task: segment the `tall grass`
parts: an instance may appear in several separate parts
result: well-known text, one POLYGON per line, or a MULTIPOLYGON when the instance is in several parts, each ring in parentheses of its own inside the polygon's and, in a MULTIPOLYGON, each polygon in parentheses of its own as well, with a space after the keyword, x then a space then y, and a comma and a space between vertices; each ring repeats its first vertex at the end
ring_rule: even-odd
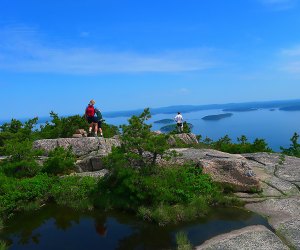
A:
POLYGON ((177 250, 192 250, 193 248, 192 244, 189 241, 186 233, 182 232, 180 232, 176 234, 176 240, 177 246, 177 250))
POLYGON ((8 250, 8 247, 5 242, 1 241, 0 242, 0 250, 8 250))

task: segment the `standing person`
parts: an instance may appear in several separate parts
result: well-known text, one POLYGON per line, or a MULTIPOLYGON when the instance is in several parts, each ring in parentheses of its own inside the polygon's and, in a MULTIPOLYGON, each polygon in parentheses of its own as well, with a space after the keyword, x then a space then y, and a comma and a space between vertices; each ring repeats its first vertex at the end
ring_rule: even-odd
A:
POLYGON ((100 109, 95 108, 96 118, 98 126, 98 132, 99 132, 101 137, 103 137, 102 125, 103 117, 101 113, 100 109))
POLYGON ((178 113, 174 119, 175 120, 177 124, 177 128, 179 133, 183 133, 183 117, 179 111, 178 113))
POLYGON ((93 127, 95 127, 95 135, 97 135, 98 128, 98 124, 95 115, 95 109, 94 104, 95 106, 95 101, 93 100, 91 100, 88 105, 85 111, 85 117, 89 124, 89 131, 88 135, 91 136, 92 134, 93 127))

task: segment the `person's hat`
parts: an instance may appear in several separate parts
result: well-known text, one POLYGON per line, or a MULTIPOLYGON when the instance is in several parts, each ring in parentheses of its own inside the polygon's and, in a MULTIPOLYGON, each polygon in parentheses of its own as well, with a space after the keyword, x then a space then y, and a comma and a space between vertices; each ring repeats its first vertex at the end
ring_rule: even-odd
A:
POLYGON ((95 100, 92 99, 90 102, 91 105, 94 105, 96 103, 95 100))

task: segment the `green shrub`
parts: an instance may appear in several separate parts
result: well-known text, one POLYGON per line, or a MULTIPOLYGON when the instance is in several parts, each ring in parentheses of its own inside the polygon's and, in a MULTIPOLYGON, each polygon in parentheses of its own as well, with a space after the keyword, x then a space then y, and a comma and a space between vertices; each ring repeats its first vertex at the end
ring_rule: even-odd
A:
POLYGON ((225 152, 236 154, 246 153, 265 152, 272 152, 272 151, 268 146, 264 139, 255 139, 253 143, 248 142, 246 136, 242 135, 241 137, 237 138, 238 143, 232 143, 232 142, 228 135, 225 135, 225 136, 219 139, 218 141, 214 142, 209 142, 209 143, 212 147, 214 149, 225 152))
POLYGON ((59 117, 57 113, 52 112, 50 112, 50 117, 52 118, 51 122, 46 122, 46 124, 41 126, 40 127, 40 132, 39 134, 40 138, 46 139, 65 138, 71 137, 75 133, 77 129, 83 129, 88 130, 88 124, 84 117, 84 116, 77 115, 66 117, 59 117))
POLYGON ((12 162, 8 161, 1 164, 0 166, 1 170, 6 175, 10 177, 20 178, 29 177, 33 177, 39 173, 41 171, 42 167, 35 161, 31 161, 21 160, 23 161, 16 162, 12 162))
POLYGON ((13 213, 18 210, 24 210, 28 203, 35 202, 42 203, 48 200, 49 196, 49 191, 54 181, 51 177, 50 179, 46 174, 40 174, 32 178, 29 178, 18 180, 14 178, 10 178, 0 174, 0 215, 8 216, 11 213, 13 213))
MULTIPOLYGON (((52 111, 49 116, 52 118, 51 122, 48 122, 44 125, 40 126, 40 131, 38 134, 39 138, 44 139, 67 138, 72 137, 76 130, 81 129, 88 131, 89 125, 84 116, 77 115, 65 117, 60 117, 52 111)), ((107 124, 107 123, 103 122, 102 127, 105 138, 110 138, 114 136, 119 134, 119 130, 117 126, 107 124)))
POLYGON ((298 143, 299 135, 296 133, 294 133, 294 134, 290 140, 292 142, 289 148, 285 148, 283 147, 279 148, 281 149, 283 154, 289 155, 291 156, 300 157, 300 144, 298 143))
POLYGON ((180 232, 176 234, 176 240, 177 246, 177 250, 192 250, 193 248, 192 244, 189 241, 186 233, 182 232, 180 232))
POLYGON ((106 202, 104 206, 136 210, 139 206, 145 206, 154 207, 162 203, 165 204, 174 205, 180 203, 184 204, 192 201, 199 196, 213 196, 220 191, 212 181, 208 175, 202 174, 201 168, 191 165, 181 167, 175 166, 163 168, 161 167, 155 168, 155 170, 150 176, 147 172, 145 175, 143 169, 139 169, 127 167, 119 167, 113 171, 111 175, 101 180, 100 180, 98 188, 102 201, 106 202))
POLYGON ((44 166, 42 171, 47 173, 56 175, 63 174, 67 174, 73 171, 75 167, 75 163, 76 159, 70 148, 68 149, 67 150, 61 147, 57 147, 48 154, 49 158, 45 161, 44 166))
POLYGON ((8 247, 4 241, 0 241, 0 250, 8 250, 8 247))
POLYGON ((130 163, 131 166, 138 165, 139 167, 143 167, 152 166, 156 164, 156 160, 158 156, 163 156, 166 151, 169 147, 167 140, 168 136, 163 134, 159 135, 153 133, 151 130, 152 125, 146 123, 151 117, 150 111, 148 107, 143 113, 138 116, 132 116, 128 121, 128 125, 121 125, 122 131, 122 145, 123 153, 127 154, 127 159, 130 163), (145 153, 150 153, 146 158, 145 153))
POLYGON ((79 208, 84 209, 88 209, 93 207, 93 195, 95 190, 97 186, 97 180, 91 177, 77 177, 66 177, 61 179, 52 187, 51 191, 51 195, 54 199, 57 204, 74 208, 79 209, 79 208))
POLYGON ((5 142, 5 144, 2 148, 3 154, 11 157, 7 160, 11 162, 15 162, 26 161, 31 162, 38 156, 42 155, 43 151, 33 149, 33 144, 31 140, 30 139, 26 139, 22 141, 19 141, 19 139, 12 139, 14 140, 9 140, 5 142))
POLYGON ((111 138, 115 136, 115 135, 119 135, 120 134, 119 129, 118 127, 110 124, 108 124, 104 122, 102 122, 102 126, 103 134, 105 138, 111 138))
POLYGON ((187 203, 179 203, 174 205, 166 204, 162 203, 156 206, 150 207, 146 207, 142 206, 138 208, 137 213, 139 217, 147 221, 151 221, 156 223, 160 225, 160 226, 164 226, 171 223, 175 224, 179 222, 186 221, 190 221, 198 217, 203 216, 208 213, 209 207, 210 197, 200 196, 194 198, 191 202, 187 203))
MULTIPOLYGON (((163 126, 165 127, 161 128, 164 133, 165 131, 170 133, 171 134, 176 134, 180 133, 178 131, 177 124, 170 124, 172 125, 163 126)), ((191 131, 193 127, 194 126, 190 123, 187 123, 185 120, 183 123, 183 133, 191 133, 191 131)))

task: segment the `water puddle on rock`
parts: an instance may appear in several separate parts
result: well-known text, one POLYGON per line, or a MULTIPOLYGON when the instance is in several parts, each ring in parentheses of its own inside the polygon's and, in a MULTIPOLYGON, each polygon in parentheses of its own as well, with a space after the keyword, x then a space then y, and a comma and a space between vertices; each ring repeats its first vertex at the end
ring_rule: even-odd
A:
POLYGON ((99 210, 85 213, 75 211, 71 209, 49 205, 37 211, 23 213, 14 217, 6 223, 6 227, 0 234, 0 238, 8 244, 12 250, 23 249, 32 249, 52 250, 101 249, 105 250, 114 249, 134 250, 135 249, 176 249, 175 234, 181 231, 186 232, 191 243, 196 246, 213 237, 220 234, 225 233, 251 225, 264 225, 270 228, 266 219, 256 214, 237 208, 215 208, 205 217, 192 222, 163 227, 141 221, 135 217, 124 213, 114 212, 107 213, 99 210))

